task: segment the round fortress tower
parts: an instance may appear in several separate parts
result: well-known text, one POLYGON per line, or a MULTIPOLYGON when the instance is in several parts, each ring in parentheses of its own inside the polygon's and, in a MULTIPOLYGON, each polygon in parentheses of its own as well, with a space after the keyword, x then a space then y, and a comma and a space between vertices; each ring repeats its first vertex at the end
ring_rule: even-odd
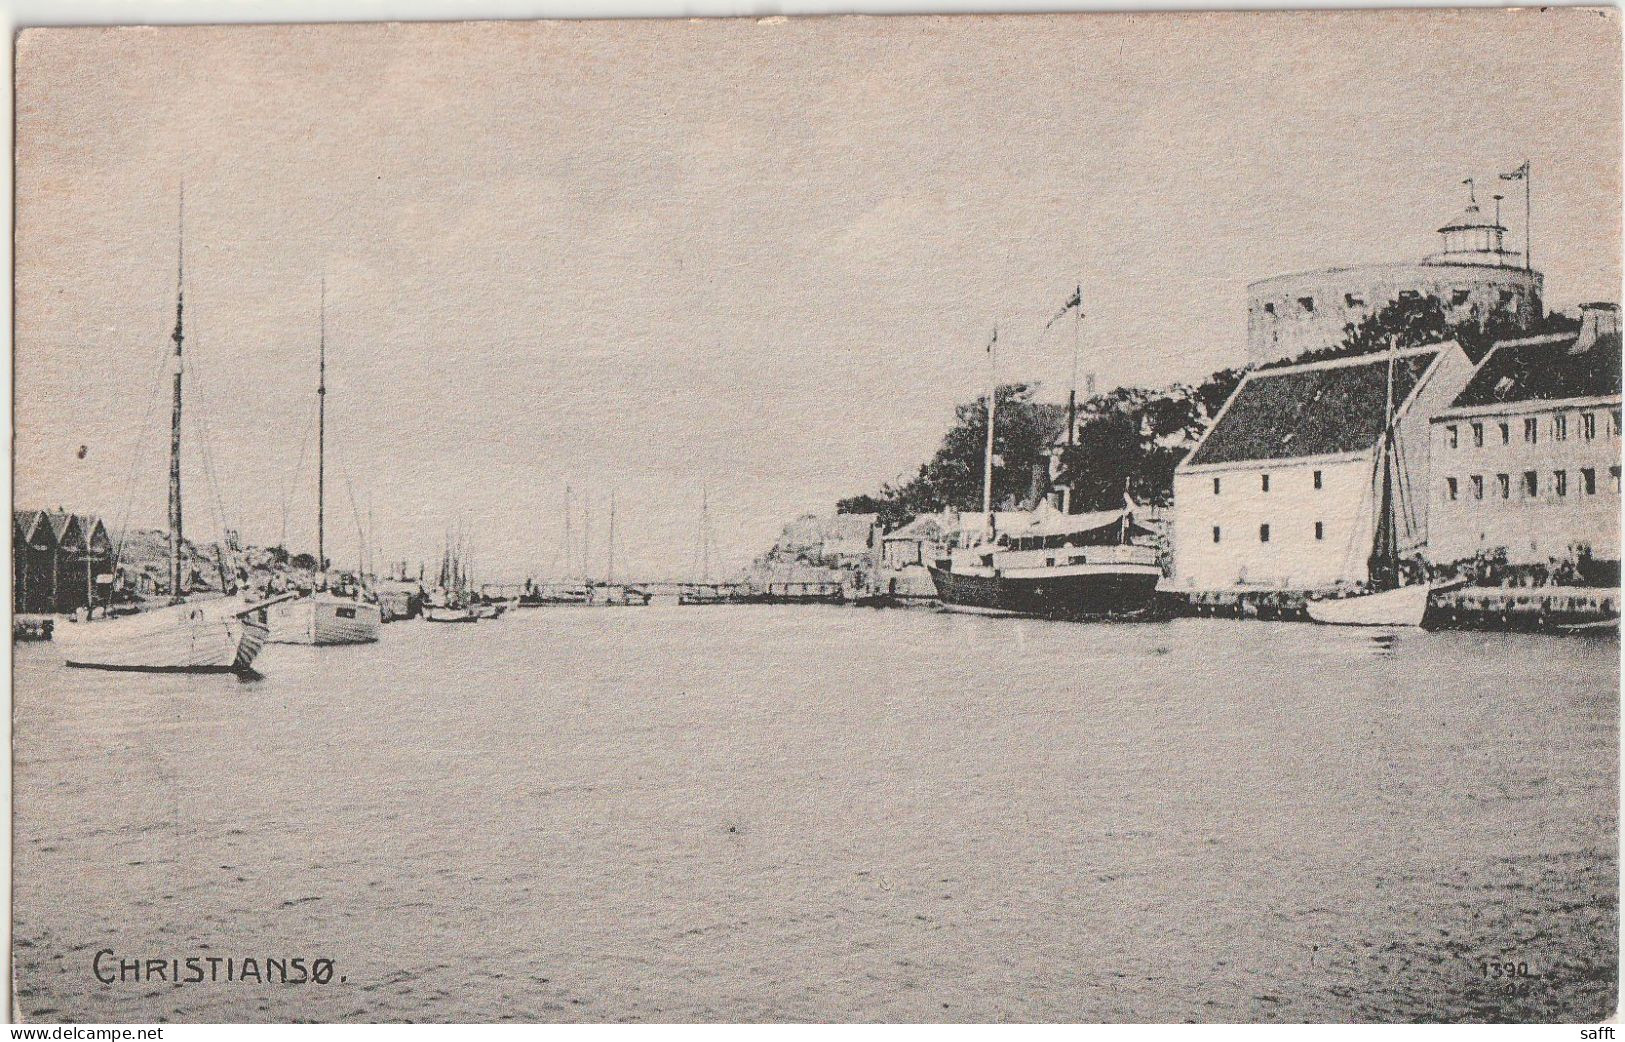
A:
POLYGON ((1273 277, 1248 285, 1248 361, 1256 365, 1338 346, 1345 328, 1400 298, 1432 298, 1442 303, 1449 321, 1484 320, 1497 312, 1514 318, 1518 328, 1528 328, 1542 315, 1542 274, 1524 267, 1524 253, 1505 249, 1506 229, 1497 218, 1485 216, 1473 196, 1460 216, 1438 229, 1444 249, 1415 262, 1398 262, 1323 269, 1273 277))

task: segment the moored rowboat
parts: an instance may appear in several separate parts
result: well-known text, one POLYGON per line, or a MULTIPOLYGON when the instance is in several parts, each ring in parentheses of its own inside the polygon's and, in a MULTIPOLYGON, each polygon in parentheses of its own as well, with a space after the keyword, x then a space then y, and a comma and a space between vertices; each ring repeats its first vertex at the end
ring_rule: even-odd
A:
POLYGON ((1421 627, 1433 587, 1425 582, 1413 585, 1357 596, 1308 602, 1305 607, 1310 619, 1319 623, 1336 625, 1421 627))

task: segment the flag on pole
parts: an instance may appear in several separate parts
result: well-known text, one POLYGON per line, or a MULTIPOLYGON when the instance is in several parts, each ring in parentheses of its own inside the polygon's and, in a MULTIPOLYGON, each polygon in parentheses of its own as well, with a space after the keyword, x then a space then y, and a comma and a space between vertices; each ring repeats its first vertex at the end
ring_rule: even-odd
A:
POLYGON ((1075 308, 1081 309, 1081 283, 1075 290, 1074 294, 1070 297, 1059 311, 1047 322, 1045 327, 1046 331, 1069 312, 1075 308))
POLYGON ((1504 181, 1519 181, 1527 179, 1530 169, 1530 162, 1526 160, 1523 164, 1514 171, 1500 174, 1500 179, 1504 181))

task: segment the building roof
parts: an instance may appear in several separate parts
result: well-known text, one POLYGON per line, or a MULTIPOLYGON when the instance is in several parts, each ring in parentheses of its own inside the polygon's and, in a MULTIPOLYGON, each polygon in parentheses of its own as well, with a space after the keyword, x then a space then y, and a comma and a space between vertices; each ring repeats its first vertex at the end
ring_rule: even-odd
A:
MULTIPOLYGON (((1382 354, 1253 371, 1243 380, 1185 466, 1259 460, 1277 460, 1365 451, 1374 447, 1386 423, 1387 355, 1382 354)), ((1394 403, 1399 409, 1446 346, 1436 345, 1402 352, 1395 368, 1394 403)))
POLYGON ((1484 217, 1478 205, 1474 202, 1469 204, 1467 208, 1457 217, 1438 230, 1440 234, 1454 231, 1476 229, 1487 229, 1505 231, 1506 229, 1496 221, 1484 217))
POLYGON ((44 521, 46 515, 43 511, 33 510, 14 510, 14 525, 24 542, 32 542, 36 532, 44 521))
POLYGON ((1618 333, 1599 335, 1590 349, 1574 354, 1569 353, 1579 336, 1578 332, 1501 342, 1489 351, 1451 408, 1468 408, 1523 401, 1544 401, 1621 395, 1621 339, 1618 333))
POLYGON ((882 537, 882 542, 905 541, 921 541, 930 542, 941 541, 957 529, 959 521, 957 513, 947 512, 936 514, 924 514, 882 537))

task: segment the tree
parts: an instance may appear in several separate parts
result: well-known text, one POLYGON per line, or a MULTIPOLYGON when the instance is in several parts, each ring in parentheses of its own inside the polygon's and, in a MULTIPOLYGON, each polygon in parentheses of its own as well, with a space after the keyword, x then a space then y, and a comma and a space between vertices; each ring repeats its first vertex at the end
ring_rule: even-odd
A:
POLYGON ((316 569, 316 559, 314 555, 302 552, 292 556, 289 562, 292 568, 296 570, 313 571, 316 569))
MULTIPOLYGON (((979 511, 982 505, 984 460, 987 434, 987 405, 984 398, 956 406, 955 420, 932 459, 922 465, 915 476, 900 486, 888 484, 877 494, 865 494, 841 500, 837 506, 839 513, 879 513, 882 524, 890 529, 920 514, 947 510, 979 511)), ((1047 467, 1046 449, 1065 413, 1064 406, 1032 401, 1037 386, 1018 382, 998 387, 995 426, 994 505, 1024 500, 1032 488, 1034 467, 1047 467)))

